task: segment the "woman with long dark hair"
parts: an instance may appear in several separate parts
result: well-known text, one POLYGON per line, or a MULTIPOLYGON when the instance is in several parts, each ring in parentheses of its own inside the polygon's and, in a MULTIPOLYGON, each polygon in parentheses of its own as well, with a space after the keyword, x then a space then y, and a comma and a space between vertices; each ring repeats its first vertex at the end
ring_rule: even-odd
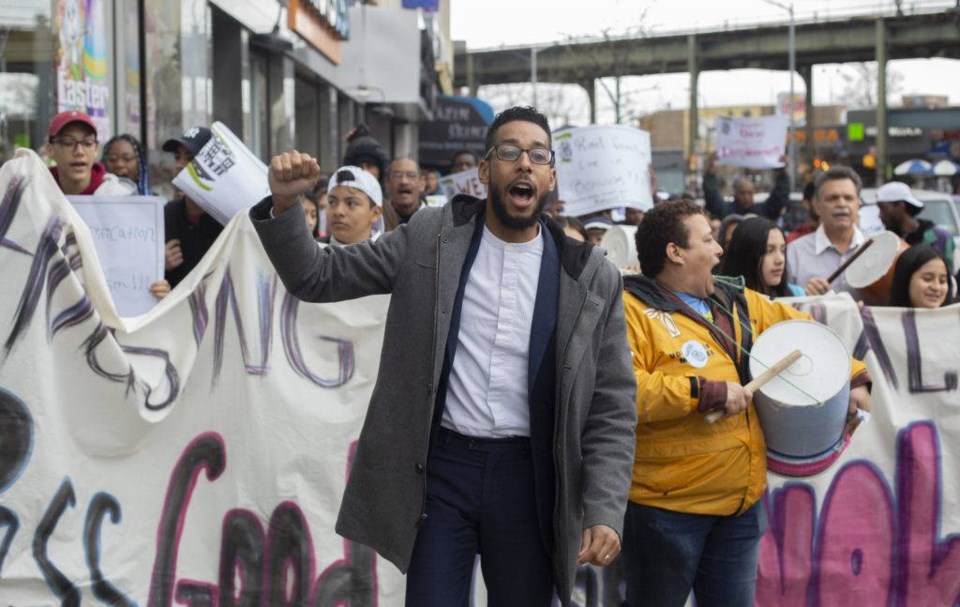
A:
POLYGON ((889 305, 899 307, 936 308, 953 303, 953 284, 944 258, 939 251, 928 245, 915 245, 902 252, 897 260, 891 285, 889 305))
POLYGON ((784 234, 776 224, 765 218, 753 217, 741 221, 733 232, 719 266, 718 273, 725 276, 743 276, 747 287, 771 297, 784 297, 805 295, 799 286, 788 284, 786 280, 786 246, 784 234))

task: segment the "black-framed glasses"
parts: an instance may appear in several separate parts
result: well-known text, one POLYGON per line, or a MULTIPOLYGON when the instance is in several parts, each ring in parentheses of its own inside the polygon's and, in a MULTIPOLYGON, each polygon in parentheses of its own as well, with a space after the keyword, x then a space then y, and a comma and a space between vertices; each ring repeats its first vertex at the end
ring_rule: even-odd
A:
POLYGON ((96 146, 98 142, 96 138, 91 137, 80 139, 75 139, 71 137, 57 137, 51 140, 65 150, 74 150, 78 144, 79 145, 86 150, 91 150, 96 146))
POLYGON ((528 149, 509 144, 497 144, 488 150, 484 157, 489 158, 492 153, 495 153, 497 159, 508 162, 514 162, 518 160, 522 153, 526 152, 531 163, 543 165, 553 165, 555 154, 553 150, 546 148, 532 148, 528 149))

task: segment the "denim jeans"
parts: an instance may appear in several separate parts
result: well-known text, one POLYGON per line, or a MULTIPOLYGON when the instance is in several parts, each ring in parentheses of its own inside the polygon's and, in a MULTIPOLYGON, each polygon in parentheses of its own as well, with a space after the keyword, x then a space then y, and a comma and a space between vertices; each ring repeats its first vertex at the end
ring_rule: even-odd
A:
POLYGON ((622 555, 627 588, 627 604, 632 607, 683 607, 692 588, 698 607, 752 607, 754 603, 759 540, 766 526, 766 514, 760 501, 740 516, 713 516, 675 512, 629 502, 626 514, 622 555))

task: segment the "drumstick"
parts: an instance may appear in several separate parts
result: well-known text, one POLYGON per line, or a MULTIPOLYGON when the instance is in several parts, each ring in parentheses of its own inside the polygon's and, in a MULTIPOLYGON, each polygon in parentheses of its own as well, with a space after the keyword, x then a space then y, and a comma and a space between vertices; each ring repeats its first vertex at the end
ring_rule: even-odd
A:
POLYGON ((851 264, 873 244, 874 240, 871 238, 867 240, 845 261, 832 273, 826 278, 827 283, 831 283, 839 277, 851 264))
MULTIPOLYGON (((760 375, 748 383, 745 387, 752 393, 785 370, 800 358, 802 354, 799 349, 795 349, 765 371, 760 375)), ((724 411, 712 411, 705 416, 707 423, 714 423, 724 415, 724 411)))

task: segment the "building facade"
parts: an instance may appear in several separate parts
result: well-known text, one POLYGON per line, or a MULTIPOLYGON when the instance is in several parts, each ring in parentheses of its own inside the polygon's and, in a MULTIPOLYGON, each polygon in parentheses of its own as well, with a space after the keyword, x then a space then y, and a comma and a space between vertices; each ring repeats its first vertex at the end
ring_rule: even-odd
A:
POLYGON ((50 117, 65 109, 84 109, 95 119, 101 142, 118 133, 130 133, 146 144, 152 183, 163 184, 171 179, 169 158, 158 150, 164 141, 191 126, 223 122, 262 159, 293 147, 317 156, 326 172, 336 168, 345 146, 344 135, 361 121, 396 155, 416 155, 418 122, 430 118, 436 93, 449 86, 453 52, 449 39, 449 0, 423 3, 399 0, 364 3, 333 0, 20 0, 0 5, 0 162, 12 157, 19 146, 41 151, 50 117))

